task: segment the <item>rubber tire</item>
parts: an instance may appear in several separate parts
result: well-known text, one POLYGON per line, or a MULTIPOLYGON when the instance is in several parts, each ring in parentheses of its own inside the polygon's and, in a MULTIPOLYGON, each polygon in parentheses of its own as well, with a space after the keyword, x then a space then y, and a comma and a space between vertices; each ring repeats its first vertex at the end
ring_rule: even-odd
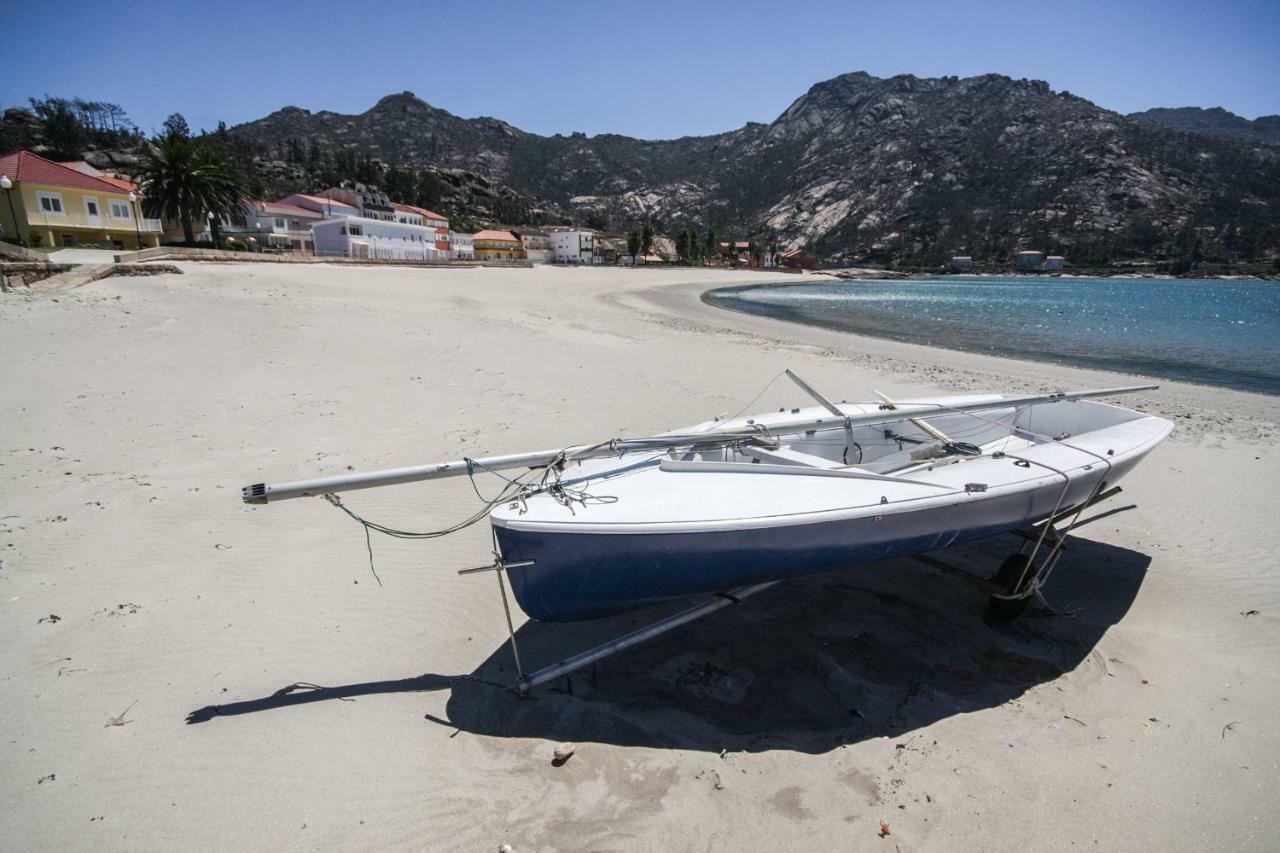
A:
MULTIPOLYGON (((1024 612, 1030 601, 1029 597, 1014 599, 1006 599, 993 596, 988 599, 988 605, 984 619, 990 624, 1006 624, 1013 621, 1024 612)), ((990 580, 1011 593, 1015 592, 1014 586, 1021 576, 1027 561, 1027 555, 1020 553, 1015 553, 1006 559, 990 580)), ((1033 564, 1027 577, 1034 577, 1037 568, 1033 564)))

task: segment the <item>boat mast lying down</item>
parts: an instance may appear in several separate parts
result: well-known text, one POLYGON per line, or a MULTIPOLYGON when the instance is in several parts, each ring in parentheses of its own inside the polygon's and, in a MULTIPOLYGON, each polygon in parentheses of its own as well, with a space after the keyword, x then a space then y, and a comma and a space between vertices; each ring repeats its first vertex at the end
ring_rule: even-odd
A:
MULTIPOLYGON (((736 442, 768 441, 770 437, 762 430, 713 428, 703 432, 632 438, 616 438, 594 444, 472 459, 467 458, 415 466, 349 474, 275 484, 258 483, 241 488, 244 503, 261 504, 292 498, 322 496, 334 493, 472 474, 477 470, 495 471, 546 466, 561 460, 572 461, 618 456, 625 452, 720 447, 736 442)), ((1142 385, 1009 397, 955 408, 935 403, 898 404, 881 402, 878 412, 834 415, 824 418, 799 418, 771 423, 771 431, 800 432, 810 430, 837 429, 915 419, 942 413, 974 413, 1005 408, 1090 399, 1154 390, 1157 385, 1142 385)), ((821 399, 829 409, 839 411, 838 407, 821 399)))

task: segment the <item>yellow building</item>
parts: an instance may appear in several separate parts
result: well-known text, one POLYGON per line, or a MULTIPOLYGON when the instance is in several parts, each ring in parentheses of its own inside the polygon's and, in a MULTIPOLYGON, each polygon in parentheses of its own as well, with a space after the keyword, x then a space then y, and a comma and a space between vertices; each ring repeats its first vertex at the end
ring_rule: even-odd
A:
POLYGON ((13 241, 16 234, 26 245, 54 249, 77 246, 128 249, 159 245, 161 226, 160 220, 141 218, 141 203, 131 185, 124 181, 94 176, 23 150, 0 157, 0 240, 13 241))
POLYGON ((476 261, 523 261, 527 259, 527 254, 520 239, 511 232, 498 230, 483 230, 474 234, 474 255, 476 261))

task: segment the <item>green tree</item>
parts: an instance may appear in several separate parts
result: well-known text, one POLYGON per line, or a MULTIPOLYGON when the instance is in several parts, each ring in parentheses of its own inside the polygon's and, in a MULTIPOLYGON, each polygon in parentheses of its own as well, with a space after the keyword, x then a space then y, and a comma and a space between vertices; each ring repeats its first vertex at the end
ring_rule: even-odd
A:
POLYGON ((387 170, 383 180, 383 187, 387 195, 394 201, 404 203, 408 202, 413 198, 416 183, 414 172, 391 165, 387 170))
POLYGON ((640 250, 643 255, 648 255, 652 247, 654 233, 652 227, 646 220, 640 233, 640 250))
POLYGON ((705 254, 707 258, 715 259, 718 253, 717 238, 713 228, 709 228, 706 235, 705 242, 705 254))
POLYGON ((33 111, 43 124, 43 141, 48 149, 48 157, 57 160, 79 159, 90 141, 88 132, 74 111, 70 102, 65 99, 46 96, 42 99, 29 98, 33 111))
POLYGON ((167 117, 163 124, 163 136, 167 138, 185 140, 190 139, 191 134, 189 126, 184 116, 180 113, 174 113, 167 117))
POLYGON ((194 222, 208 214, 218 217, 239 214, 245 200, 244 181, 223 151, 188 139, 166 136, 150 143, 140 158, 139 173, 144 212, 146 216, 175 220, 181 223, 185 240, 189 243, 194 242, 194 222))
POLYGON ((683 262, 687 262, 689 258, 688 231, 683 229, 677 236, 675 240, 675 247, 677 255, 679 261, 683 262))
POLYGON ((418 206, 433 210, 440 206, 444 200, 445 190, 444 186, 435 173, 429 170, 423 170, 418 174, 413 193, 413 203, 418 206))
POLYGON ((690 262, 696 264, 703 256, 702 247, 702 243, 695 229, 691 227, 685 230, 684 234, 690 262))
POLYGON ((627 242, 627 248, 632 260, 633 267, 635 265, 636 257, 638 253, 642 250, 643 239, 642 234, 634 230, 628 233, 627 242))

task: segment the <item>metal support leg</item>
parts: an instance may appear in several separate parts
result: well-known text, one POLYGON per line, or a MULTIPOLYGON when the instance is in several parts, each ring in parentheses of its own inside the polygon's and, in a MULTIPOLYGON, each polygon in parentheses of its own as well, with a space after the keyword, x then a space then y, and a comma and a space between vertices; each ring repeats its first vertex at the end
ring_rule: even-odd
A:
MULTIPOLYGON (((1066 548, 1066 536, 1079 522, 1079 516, 1083 510, 1121 493, 1121 487, 1115 486, 1093 496, 1078 507, 1071 507, 1030 528, 1010 531, 1022 540, 1018 553, 1022 553, 1029 544, 1033 544, 1043 539, 1053 548, 1051 555, 1052 562, 1042 566, 1038 576, 1041 583, 1066 548), (1074 515, 1076 517, 1066 531, 1060 531, 1052 526, 1074 515), (1041 525, 1046 525, 1049 529, 1043 529, 1041 525)), ((1000 598, 1014 598, 1005 587, 929 554, 919 554, 911 558, 941 573, 956 577, 969 583, 985 594, 1000 598)))
POLYGON ((503 568, 499 567, 496 572, 506 620, 509 633, 510 641, 518 677, 517 684, 525 678, 523 672, 518 650, 518 644, 514 633, 514 629, 503 576, 503 568))
POLYGON ((672 630, 771 587, 780 582, 774 581, 736 589, 724 595, 717 596, 708 601, 575 655, 555 664, 521 677, 517 682, 516 689, 519 694, 526 695, 533 689, 598 661, 604 658, 672 630))
POLYGON ((458 571, 458 575, 465 575, 488 571, 494 571, 497 577, 502 602, 518 679, 523 680, 523 671, 514 630, 514 626, 506 590, 506 586, 503 575, 506 570, 534 565, 532 560, 512 562, 504 561, 498 549, 495 537, 492 563, 482 566, 467 568, 458 571))

